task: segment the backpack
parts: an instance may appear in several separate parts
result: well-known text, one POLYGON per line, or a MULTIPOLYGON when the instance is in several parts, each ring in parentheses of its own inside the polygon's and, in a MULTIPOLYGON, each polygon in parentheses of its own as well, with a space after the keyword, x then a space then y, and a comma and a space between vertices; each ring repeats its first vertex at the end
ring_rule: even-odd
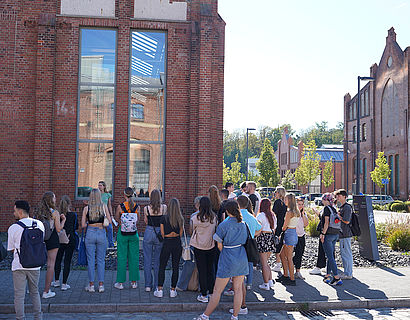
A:
POLYGON ((44 241, 46 241, 50 239, 52 232, 50 220, 46 219, 43 221, 42 222, 44 226, 44 241))
POLYGON ((332 207, 328 206, 328 207, 331 212, 329 219, 329 227, 330 227, 337 230, 341 231, 341 221, 338 216, 337 213, 336 209, 335 209, 332 207))
POLYGON ((354 237, 355 236, 359 236, 361 235, 361 231, 358 216, 359 215, 355 213, 351 205, 350 204, 346 204, 349 205, 351 208, 352 214, 350 224, 349 222, 349 226, 354 237))
POLYGON ((121 215, 121 234, 124 235, 135 235, 137 231, 137 223, 138 219, 137 212, 138 204, 135 204, 134 208, 129 213, 127 210, 123 202, 122 204, 121 202, 120 206, 123 212, 121 215))
POLYGON ((47 260, 47 253, 46 246, 44 242, 44 235, 42 231, 37 226, 37 222, 33 221, 31 226, 26 225, 20 221, 15 223, 24 228, 20 241, 20 249, 16 249, 18 254, 21 265, 25 268, 34 268, 43 266, 47 260))

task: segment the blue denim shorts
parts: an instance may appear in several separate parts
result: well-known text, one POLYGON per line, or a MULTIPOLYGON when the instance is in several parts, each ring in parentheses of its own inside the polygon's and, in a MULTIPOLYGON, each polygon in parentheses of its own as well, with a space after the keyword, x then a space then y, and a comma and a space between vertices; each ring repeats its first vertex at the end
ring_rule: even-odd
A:
POLYGON ((298 237, 296 231, 296 229, 288 229, 285 231, 284 238, 284 244, 292 246, 296 246, 296 245, 298 241, 298 237))

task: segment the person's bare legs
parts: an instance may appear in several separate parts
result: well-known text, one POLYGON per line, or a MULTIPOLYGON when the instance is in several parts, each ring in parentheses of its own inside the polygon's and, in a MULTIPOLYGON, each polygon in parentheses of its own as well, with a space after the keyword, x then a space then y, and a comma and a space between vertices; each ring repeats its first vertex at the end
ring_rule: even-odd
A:
POLYGON ((246 306, 245 298, 246 296, 246 289, 244 283, 244 276, 237 276, 233 278, 234 299, 233 304, 233 315, 237 317, 239 313, 241 307, 246 306))
POLYGON ((53 278, 54 274, 54 270, 56 258, 58 250, 58 248, 54 249, 52 249, 47 251, 47 268, 45 281, 45 285, 44 292, 46 292, 46 293, 50 290, 51 282, 53 278))
POLYGON ((295 280, 294 277, 294 273, 293 254, 293 246, 288 245, 284 245, 285 249, 284 250, 286 257, 284 260, 287 260, 286 264, 287 264, 289 272, 289 276, 291 280, 295 280))
POLYGON ((285 277, 289 277, 288 261, 287 259, 285 247, 287 246, 284 244, 281 249, 280 254, 281 259, 282 263, 283 270, 283 274, 285 277))
POLYGON ((271 253, 269 252, 261 252, 260 254, 259 252, 262 268, 262 273, 264 281, 264 283, 268 283, 269 280, 272 280, 272 272, 268 263, 269 258, 271 253))
POLYGON ((205 316, 210 316, 215 309, 218 305, 220 300, 220 297, 229 280, 229 278, 216 278, 214 288, 214 290, 210 300, 204 312, 205 316))

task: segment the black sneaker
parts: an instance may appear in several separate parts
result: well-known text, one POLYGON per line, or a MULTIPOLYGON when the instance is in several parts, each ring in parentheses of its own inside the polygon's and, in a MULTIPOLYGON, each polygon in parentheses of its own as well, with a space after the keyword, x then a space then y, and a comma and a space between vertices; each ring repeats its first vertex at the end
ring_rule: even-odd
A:
POLYGON ((282 282, 285 281, 290 278, 283 275, 279 276, 281 277, 276 278, 276 282, 284 283, 282 282))
POLYGON ((339 278, 340 279, 333 278, 333 279, 330 283, 330 285, 334 286, 341 285, 343 284, 342 280, 339 278))
POLYGON ((285 279, 282 282, 283 285, 290 286, 296 286, 296 280, 292 280, 289 278, 285 279))

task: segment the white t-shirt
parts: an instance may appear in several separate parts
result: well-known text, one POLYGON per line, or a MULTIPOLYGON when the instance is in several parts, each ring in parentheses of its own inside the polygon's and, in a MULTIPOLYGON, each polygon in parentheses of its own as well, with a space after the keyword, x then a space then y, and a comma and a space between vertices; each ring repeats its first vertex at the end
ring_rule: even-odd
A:
POLYGON ((236 198, 237 197, 235 193, 231 192, 228 197, 228 200, 232 200, 236 198))
MULTIPOLYGON (((256 218, 261 225, 262 225, 262 227, 261 231, 270 232, 272 231, 270 226, 269 221, 266 216, 264 212, 262 212, 258 214, 256 218)), ((274 225, 273 232, 276 228, 277 224, 277 220, 275 215, 273 215, 274 225)))
POLYGON ((306 214, 307 213, 303 212, 300 217, 296 226, 296 232, 298 237, 303 237, 301 236, 305 235, 305 232, 303 220, 303 216, 306 216, 306 214))
MULTIPOLYGON (((20 249, 20 241, 24 228, 14 223, 9 227, 8 232, 8 251, 14 250, 13 256, 12 267, 12 271, 19 270, 40 270, 40 267, 32 268, 23 268, 21 264, 20 265, 20 260, 16 249, 20 249)), ((24 218, 19 220, 27 226, 32 226, 33 221, 37 222, 37 226, 44 234, 44 226, 42 222, 38 220, 30 218, 24 218)))
POLYGON ((261 200, 261 196, 260 196, 259 192, 255 191, 254 193, 257 197, 258 198, 258 202, 255 209, 256 211, 254 212, 258 212, 260 207, 261 200))

